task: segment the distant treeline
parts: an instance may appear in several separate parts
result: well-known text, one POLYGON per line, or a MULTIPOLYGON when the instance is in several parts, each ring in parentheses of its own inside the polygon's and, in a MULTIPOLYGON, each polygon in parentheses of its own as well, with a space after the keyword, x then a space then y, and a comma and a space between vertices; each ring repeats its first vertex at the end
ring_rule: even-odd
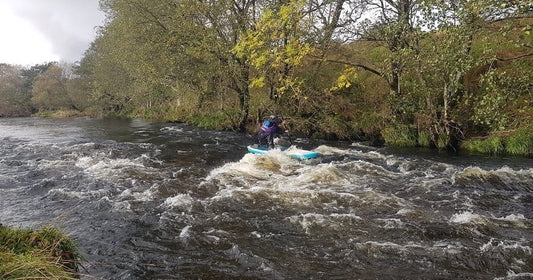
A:
POLYGON ((286 119, 293 134, 317 138, 363 140, 379 144, 428 147, 456 150, 461 147, 491 153, 533 154, 533 4, 529 1, 495 0, 463 0, 451 1, 429 0, 323 0, 291 1, 247 0, 187 1, 165 0, 100 0, 100 7, 107 15, 107 20, 81 61, 69 67, 55 63, 34 66, 28 69, 9 65, 0 65, 0 116, 26 115, 46 111, 80 112, 97 116, 110 115, 185 122, 207 128, 246 131, 253 131, 264 116, 277 113, 286 119))

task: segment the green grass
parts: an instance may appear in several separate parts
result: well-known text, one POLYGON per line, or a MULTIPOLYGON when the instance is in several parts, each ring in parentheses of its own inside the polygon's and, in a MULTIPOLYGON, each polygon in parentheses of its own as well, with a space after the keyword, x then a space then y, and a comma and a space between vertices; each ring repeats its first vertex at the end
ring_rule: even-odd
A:
POLYGON ((483 139, 479 139, 469 140, 463 143, 463 148, 469 152, 496 155, 512 155, 529 157, 533 156, 533 127, 520 129, 506 135, 493 135, 483 139))
POLYGON ((500 155, 504 155, 505 151, 504 140, 500 137, 490 137, 486 139, 478 139, 466 141, 463 145, 464 149, 470 152, 483 154, 500 155))
POLYGON ((418 136, 417 135, 416 128, 412 126, 402 125, 398 125, 394 127, 390 127, 386 128, 381 131, 383 137, 387 145, 397 147, 413 147, 417 146, 417 140, 418 136))
POLYGON ((418 134, 418 145, 421 147, 427 147, 425 148, 431 147, 432 139, 431 141, 431 136, 428 132, 422 131, 418 134))
POLYGON ((509 137, 507 141, 507 152, 513 155, 518 155, 533 156, 533 126, 532 128, 519 130, 509 137))
POLYGON ((48 118, 68 118, 85 116, 88 115, 84 113, 76 110, 56 110, 54 111, 40 111, 35 114, 35 116, 39 117, 48 118))
POLYGON ((75 242, 57 229, 50 227, 44 227, 38 231, 23 229, 12 229, 0 224, 0 279, 77 279, 78 268, 80 259, 75 242))

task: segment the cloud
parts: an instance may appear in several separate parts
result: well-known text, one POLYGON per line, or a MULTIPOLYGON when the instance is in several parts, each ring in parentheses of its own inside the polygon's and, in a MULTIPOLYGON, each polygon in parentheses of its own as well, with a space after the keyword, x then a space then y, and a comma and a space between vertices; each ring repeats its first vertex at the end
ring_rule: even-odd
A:
POLYGON ((34 26, 51 44, 51 51, 62 60, 72 62, 79 60, 89 45, 94 39, 96 35, 96 27, 103 24, 104 18, 104 14, 98 8, 98 0, 9 0, 13 13, 17 16, 26 20, 34 26))
POLYGON ((42 63, 48 61, 56 61, 60 59, 52 51, 52 46, 48 39, 31 24, 25 20, 13 14, 10 7, 3 2, 0 2, 0 38, 2 38, 2 44, 0 44, 0 63, 5 63, 17 65, 32 65, 42 63))

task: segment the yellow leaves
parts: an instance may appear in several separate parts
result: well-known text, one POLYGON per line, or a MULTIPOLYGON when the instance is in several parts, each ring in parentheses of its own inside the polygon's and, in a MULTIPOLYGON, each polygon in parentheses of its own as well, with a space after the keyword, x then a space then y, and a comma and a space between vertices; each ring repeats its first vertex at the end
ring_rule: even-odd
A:
POLYGON ((286 58, 284 62, 288 64, 296 66, 301 64, 302 59, 312 51, 311 45, 307 44, 303 44, 298 40, 292 39, 285 47, 286 58))
MULTIPOLYGON (((287 77, 286 77, 279 79, 278 84, 280 85, 275 89, 281 94, 292 93, 291 98, 296 99, 301 97, 303 92, 302 88, 303 84, 303 80, 295 77, 289 77, 291 76, 287 77)), ((305 100, 308 97, 304 97, 305 100)))
POLYGON ((251 66, 255 68, 257 77, 251 81, 250 87, 264 87, 268 81, 281 95, 285 92, 291 92, 298 95, 303 83, 299 78, 294 77, 295 67, 301 65, 303 58, 313 51, 311 45, 303 41, 305 32, 303 15, 302 17, 303 1, 289 1, 289 3, 282 5, 276 9, 265 9, 260 19, 253 28, 242 34, 238 43, 233 47, 232 52, 238 57, 242 59, 246 59, 251 66))
POLYGON ((279 12, 279 16, 282 21, 286 21, 291 19, 292 17, 294 7, 291 6, 293 5, 288 4, 290 5, 285 5, 280 8, 279 12))
POLYGON ((258 77, 260 78, 252 79, 250 86, 252 88, 261 88, 265 86, 265 78, 263 77, 258 77))
POLYGON ((260 68, 267 64, 268 60, 268 56, 263 53, 264 54, 258 55, 256 56, 254 60, 253 58, 253 63, 252 63, 254 67, 259 68, 260 68))
POLYGON ((332 91, 336 91, 345 88, 349 88, 357 79, 357 75, 356 68, 354 67, 346 67, 341 74, 337 79, 337 84, 331 88, 332 91))

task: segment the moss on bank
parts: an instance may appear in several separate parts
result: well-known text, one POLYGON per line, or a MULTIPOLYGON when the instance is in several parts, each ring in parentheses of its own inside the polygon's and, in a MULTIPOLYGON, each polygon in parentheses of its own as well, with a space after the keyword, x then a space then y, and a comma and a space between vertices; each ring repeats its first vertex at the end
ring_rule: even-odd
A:
POLYGON ((51 227, 44 227, 40 230, 16 229, 9 228, 0 224, 0 279, 78 279, 78 268, 80 259, 75 242, 70 238, 56 229, 51 227))

